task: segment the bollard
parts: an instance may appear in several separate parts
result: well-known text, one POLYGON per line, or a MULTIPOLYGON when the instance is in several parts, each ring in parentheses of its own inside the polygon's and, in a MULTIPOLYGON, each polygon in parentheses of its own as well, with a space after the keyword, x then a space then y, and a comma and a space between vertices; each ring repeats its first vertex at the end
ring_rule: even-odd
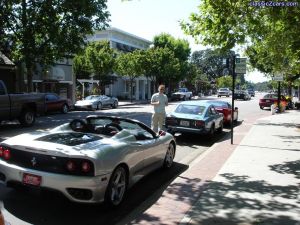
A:
POLYGON ((274 115, 275 113, 275 105, 273 103, 271 106, 271 114, 274 115))

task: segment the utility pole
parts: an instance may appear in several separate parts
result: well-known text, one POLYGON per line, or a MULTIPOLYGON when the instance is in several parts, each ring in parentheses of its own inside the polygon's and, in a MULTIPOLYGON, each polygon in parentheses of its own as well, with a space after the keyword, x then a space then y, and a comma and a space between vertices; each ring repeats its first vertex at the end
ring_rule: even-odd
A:
POLYGON ((233 131, 234 115, 234 102, 235 86, 235 76, 236 78, 235 67, 236 56, 234 53, 233 60, 233 68, 232 73, 233 71, 232 76, 232 102, 231 119, 231 144, 233 144, 233 131))

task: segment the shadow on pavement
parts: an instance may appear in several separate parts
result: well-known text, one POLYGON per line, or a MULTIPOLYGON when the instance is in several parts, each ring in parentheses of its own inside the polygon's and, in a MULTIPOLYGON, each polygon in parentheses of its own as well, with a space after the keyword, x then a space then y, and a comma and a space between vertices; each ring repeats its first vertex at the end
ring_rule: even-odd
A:
MULTIPOLYGON (((294 213, 297 212, 296 204, 292 203, 299 201, 299 186, 288 185, 286 186, 273 185, 262 180, 253 180, 246 176, 236 176, 232 174, 222 174, 221 176, 224 180, 224 182, 213 182, 208 183, 199 200, 193 208, 192 212, 189 216, 192 218, 193 224, 218 225, 238 225, 242 224, 265 225, 298 225, 299 221, 288 214, 283 215, 279 212, 291 212, 294 208, 294 213), (277 210, 279 213, 275 214, 277 210)), ((273 169, 277 172, 282 172, 282 167, 275 164, 273 169)), ((285 171, 289 173, 296 172, 290 167, 285 171)), ((189 190, 195 193, 200 191, 192 188, 189 190)), ((177 187, 179 193, 184 187, 177 187)), ((299 160, 289 165, 299 164, 299 160)), ((190 199, 184 199, 178 198, 181 201, 190 199)), ((155 223, 158 221, 152 221, 155 223)))
POLYGON ((167 170, 162 169, 155 171, 135 184, 129 191, 121 206, 112 210, 103 204, 80 204, 71 202, 62 196, 55 193, 42 193, 38 191, 31 191, 27 190, 17 191, 13 189, 5 189, 8 190, 0 199, 3 200, 5 209, 16 217, 31 224, 55 225, 66 225, 64 224, 81 225, 83 224, 90 225, 96 224, 111 225, 115 224, 126 216, 138 206, 143 204, 143 207, 147 208, 154 204, 161 195, 167 186, 179 175, 189 168, 187 165, 176 163, 174 163, 173 167, 167 170), (155 193, 154 198, 150 199, 148 198, 155 193), (146 203, 142 203, 146 200, 146 203))

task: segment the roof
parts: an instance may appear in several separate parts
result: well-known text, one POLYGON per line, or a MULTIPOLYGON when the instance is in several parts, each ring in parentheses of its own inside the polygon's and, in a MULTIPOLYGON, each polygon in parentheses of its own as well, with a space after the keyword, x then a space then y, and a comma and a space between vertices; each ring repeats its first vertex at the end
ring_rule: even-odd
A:
POLYGON ((14 63, 8 58, 0 51, 0 64, 5 65, 9 65, 14 66, 14 63))
POLYGON ((200 100, 195 100, 193 101, 186 101, 179 103, 181 104, 188 105, 192 105, 203 106, 207 107, 211 105, 212 105, 212 104, 206 101, 200 100))

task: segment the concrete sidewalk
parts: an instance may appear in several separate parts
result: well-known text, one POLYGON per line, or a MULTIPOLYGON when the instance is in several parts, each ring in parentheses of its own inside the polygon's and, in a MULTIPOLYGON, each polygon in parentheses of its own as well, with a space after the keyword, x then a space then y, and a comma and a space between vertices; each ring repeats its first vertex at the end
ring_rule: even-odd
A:
POLYGON ((175 179, 162 194, 158 201, 145 211, 136 219, 126 224, 188 224, 213 225, 300 225, 300 111, 293 110, 260 119, 252 125, 255 120, 246 122, 234 129, 235 135, 234 144, 230 145, 230 140, 225 140, 212 146, 205 154, 196 159, 187 171, 175 179))

